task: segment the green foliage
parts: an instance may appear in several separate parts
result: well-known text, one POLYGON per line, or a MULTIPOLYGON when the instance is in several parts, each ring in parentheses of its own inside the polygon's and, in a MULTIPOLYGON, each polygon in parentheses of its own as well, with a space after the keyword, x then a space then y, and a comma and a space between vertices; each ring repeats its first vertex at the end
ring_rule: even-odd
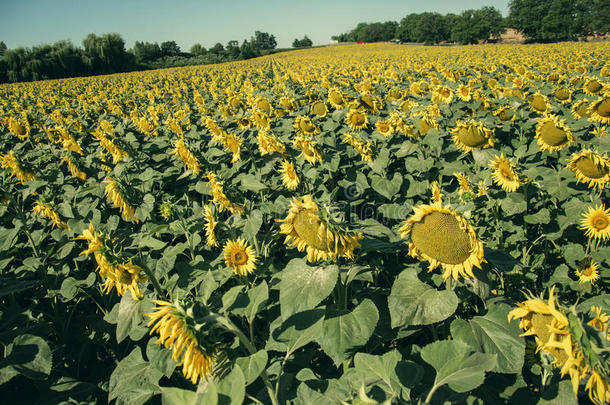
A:
POLYGON ((314 44, 313 43, 306 35, 301 39, 295 39, 292 44, 293 49, 294 48, 303 48, 310 47, 314 44))

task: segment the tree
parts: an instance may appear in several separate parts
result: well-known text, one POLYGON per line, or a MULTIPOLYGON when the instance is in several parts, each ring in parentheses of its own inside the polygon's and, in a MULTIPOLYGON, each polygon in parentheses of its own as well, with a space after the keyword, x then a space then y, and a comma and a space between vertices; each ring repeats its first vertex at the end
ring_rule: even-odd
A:
POLYGON ((208 52, 207 51, 201 44, 197 43, 190 48, 190 53, 194 56, 201 56, 206 54, 208 52))
POLYGON ((412 13, 402 18, 398 27, 397 35, 400 40, 406 42, 413 42, 417 41, 415 31, 417 26, 419 22, 420 14, 412 13))
POLYGON ((295 39, 292 44, 292 47, 295 48, 311 47, 313 43, 312 42, 307 36, 306 34, 303 39, 295 39))
POLYGON ((120 35, 116 33, 110 33, 100 36, 90 33, 83 41, 85 56, 86 61, 90 67, 93 73, 100 73, 105 74, 110 73, 123 72, 129 70, 133 62, 130 56, 126 51, 124 41, 120 35))
POLYGON ((175 41, 165 41, 160 44, 160 48, 162 56, 177 56, 181 53, 181 49, 180 48, 175 41))
POLYGON ((450 39, 449 31, 445 24, 444 17, 439 13, 425 12, 420 14, 414 32, 416 42, 423 42, 427 44, 437 43, 450 39))
POLYGON ((215 54, 215 55, 219 56, 223 54, 224 52, 224 46, 220 43, 216 43, 213 47, 209 49, 209 53, 215 54))
POLYGON ((260 49, 254 38, 251 38, 251 41, 244 40, 240 48, 240 53, 241 59, 249 59, 255 57, 260 56, 260 49))
POLYGON ((275 48, 277 44, 275 36, 270 34, 266 32, 255 31, 255 37, 254 39, 256 43, 256 47, 262 50, 270 50, 275 48))
POLYGON ((142 42, 136 41, 133 48, 133 52, 138 63, 143 63, 151 61, 156 59, 162 56, 161 50, 158 44, 156 43, 142 42))
POLYGON ((500 11, 492 7, 484 7, 477 10, 467 10, 461 13, 459 17, 452 22, 446 21, 448 27, 453 27, 451 30, 451 38, 463 44, 476 44, 479 40, 483 41, 487 40, 492 36, 498 36, 503 30, 503 19, 500 11))
POLYGON ((225 53, 228 55, 226 56, 232 60, 234 60, 239 59, 240 55, 240 49, 238 41, 234 40, 230 40, 227 44, 225 48, 225 53))
POLYGON ((5 45, 4 41, 0 41, 0 56, 3 56, 4 54, 7 50, 8 49, 6 43, 5 45))

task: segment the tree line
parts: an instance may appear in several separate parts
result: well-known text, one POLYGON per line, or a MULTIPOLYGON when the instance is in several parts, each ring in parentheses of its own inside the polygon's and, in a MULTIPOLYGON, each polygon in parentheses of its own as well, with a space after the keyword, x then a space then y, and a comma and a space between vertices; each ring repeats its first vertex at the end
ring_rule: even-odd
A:
POLYGON ((510 0, 509 5, 509 14, 505 19, 496 7, 483 7, 476 10, 472 9, 466 10, 459 14, 449 13, 444 15, 436 12, 410 13, 398 22, 394 21, 367 23, 361 23, 349 32, 333 36, 332 39, 341 42, 372 42, 398 40, 404 42, 422 42, 428 44, 451 42, 463 44, 472 44, 496 38, 509 27, 520 31, 529 42, 548 42, 566 40, 574 40, 584 37, 608 34, 610 30, 610 0, 510 0))
MULTIPOLYGON (((125 49, 125 42, 118 33, 109 33, 101 35, 89 34, 82 42, 81 48, 68 41, 59 41, 52 44, 43 44, 29 48, 23 47, 8 49, 5 43, 0 41, 0 83, 15 82, 117 73, 140 70, 224 62, 251 58, 274 52, 277 45, 275 36, 266 32, 257 31, 250 39, 244 39, 241 44, 235 40, 228 41, 226 45, 218 43, 208 49, 198 43, 192 46, 189 52, 183 52, 175 41, 166 41, 161 44, 137 41, 131 49, 125 49)), ((293 47, 307 47, 313 44, 306 35, 302 40, 295 39, 293 47)))

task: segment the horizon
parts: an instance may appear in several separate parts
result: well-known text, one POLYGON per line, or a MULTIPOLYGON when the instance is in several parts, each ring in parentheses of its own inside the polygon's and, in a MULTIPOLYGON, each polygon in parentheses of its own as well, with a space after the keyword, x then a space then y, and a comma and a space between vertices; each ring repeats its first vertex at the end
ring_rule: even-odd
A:
POLYGON ((508 13, 508 0, 468 0, 458 3, 447 0, 414 1, 386 0, 373 4, 363 0, 340 0, 328 4, 320 0, 312 0, 306 4, 291 4, 277 0, 272 0, 262 3, 245 0, 238 0, 230 4, 204 1, 182 0, 178 6, 157 0, 108 1, 104 3, 66 0, 36 0, 26 1, 10 0, 5 3, 3 16, 0 20, 0 39, 11 49, 48 44, 63 40, 67 40, 82 48, 82 42, 88 34, 119 33, 124 40, 126 49, 131 49, 136 41, 156 43, 175 41, 180 47, 182 52, 188 52, 196 42, 208 49, 218 43, 225 45, 232 40, 242 41, 253 36, 255 31, 267 32, 275 36, 278 48, 290 48, 294 39, 300 39, 307 35, 315 45, 331 44, 331 36, 350 31, 360 22, 372 22, 399 21, 409 13, 433 12, 458 14, 465 10, 491 6, 497 8, 505 17, 508 13), (230 24, 225 24, 226 18, 217 18, 221 15, 232 15, 230 24))

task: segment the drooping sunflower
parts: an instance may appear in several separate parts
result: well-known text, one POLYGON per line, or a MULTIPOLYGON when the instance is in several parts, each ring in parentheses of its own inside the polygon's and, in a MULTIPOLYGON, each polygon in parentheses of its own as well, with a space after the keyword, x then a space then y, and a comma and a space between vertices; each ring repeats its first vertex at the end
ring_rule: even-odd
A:
POLYGON ((568 168, 575 173, 578 182, 588 183, 588 187, 603 189, 608 182, 610 182, 610 159, 602 155, 593 152, 587 149, 583 149, 583 151, 579 153, 574 153, 568 164, 568 168))
POLYGON ((198 160, 195 155, 191 152, 185 144, 183 136, 178 138, 174 143, 174 153, 183 164, 191 171, 196 174, 200 174, 200 165, 198 160))
POLYGON ((345 133, 343 137, 343 142, 348 144, 352 146, 360 155, 362 160, 368 162, 373 162, 373 154, 370 142, 365 142, 359 139, 354 135, 349 133, 345 133))
POLYGON ((24 169, 21 164, 15 156, 12 149, 9 153, 4 155, 0 154, 0 167, 5 168, 9 168, 11 171, 11 176, 15 176, 22 184, 28 181, 36 180, 36 176, 35 174, 24 169))
POLYGON ((259 96, 261 97, 256 98, 254 102, 254 107, 258 108, 257 109, 270 112, 272 108, 271 104, 269 102, 264 96, 259 96))
POLYGON ((300 182, 299 178, 294 168, 293 164, 285 160, 281 161, 281 167, 279 171, 282 175, 282 182, 285 187, 290 190, 295 190, 298 186, 300 182))
POLYGON ((313 140, 309 139, 302 135, 297 135, 293 140, 293 144, 295 148, 301 151, 299 157, 303 156, 305 160, 309 162, 311 165, 315 165, 318 162, 322 161, 322 156, 316 147, 317 143, 313 140))
POLYGON ((388 121, 383 120, 379 120, 375 123, 375 127, 378 132, 387 137, 391 136, 394 131, 393 127, 392 126, 388 121))
POLYGON ((123 186, 110 177, 105 177, 107 178, 103 181, 107 183, 105 190, 105 194, 113 204, 115 207, 119 208, 120 212, 127 218, 132 220, 136 223, 139 223, 139 219, 135 215, 135 208, 126 200, 125 195, 125 191, 123 186))
POLYGON ((358 106, 368 112, 372 114, 377 114, 383 107, 383 103, 380 97, 371 95, 370 93, 361 93, 358 106))
POLYGON ((236 274, 243 276, 253 273, 256 268, 257 257, 253 248, 244 240, 240 238, 234 240, 228 240, 224 246, 223 255, 225 265, 236 274))
POLYGON ((332 107, 336 109, 337 110, 345 108, 347 103, 341 92, 338 88, 333 87, 329 89, 328 94, 328 100, 332 107))
POLYGON ((215 247, 219 245, 216 239, 215 232, 215 228, 217 224, 214 215, 211 205, 206 205, 204 208, 203 214, 205 222, 204 229, 205 227, 206 240, 206 244, 211 247, 215 247))
POLYGON ((298 116, 295 120, 294 128, 297 134, 302 134, 307 136, 311 136, 320 133, 319 128, 313 123, 309 117, 302 116, 298 116))
POLYGON ((482 123, 473 121, 469 122, 457 121, 457 127, 451 130, 456 147, 467 153, 475 149, 480 149, 493 146, 494 144, 494 140, 493 136, 494 130, 486 128, 482 123))
POLYGON ((162 344, 167 348, 171 348, 173 353, 171 358, 175 361, 181 360, 177 365, 182 367, 182 374, 195 385, 201 378, 206 379, 212 375, 215 361, 217 353, 207 350, 199 344, 196 330, 187 320, 187 314, 181 306, 164 301, 155 300, 156 307, 154 313, 143 314, 151 319, 147 326, 153 326, 150 331, 150 334, 157 333, 159 334, 158 344, 162 344))
POLYGON ((509 106, 504 106, 494 112, 493 114, 502 122, 513 121, 516 119, 516 112, 509 106))
POLYGON ((222 212, 226 209, 233 214, 243 214, 243 206, 234 203, 229 200, 226 195, 224 191, 223 182, 217 179, 217 175, 213 172, 208 171, 206 174, 209 184, 211 193, 213 198, 213 202, 217 205, 219 212, 222 212))
POLYGON ((431 129, 438 129, 439 125, 437 121, 427 112, 423 112, 420 118, 416 121, 417 134, 413 131, 408 131, 408 127, 406 131, 403 130, 408 136, 413 137, 417 137, 417 135, 424 136, 431 129))
POLYGON ((555 98, 556 99, 563 104, 570 102, 571 102, 572 94, 570 90, 568 88, 564 87, 559 87, 554 90, 553 94, 555 98))
POLYGON ((262 155, 270 154, 275 152, 284 153, 285 151, 285 145, 274 136, 270 134, 266 131, 259 131, 257 136, 257 140, 259 151, 262 155))
POLYGON ((23 141, 29 136, 30 132, 30 125, 26 114, 24 113, 21 119, 17 119, 11 116, 8 120, 8 128, 11 133, 18 138, 23 141))
POLYGON ((128 291, 130 291, 134 300, 142 299, 143 295, 139 288, 139 283, 145 283, 148 279, 147 277, 143 272, 142 268, 132 263, 131 259, 124 263, 113 266, 113 276, 107 277, 104 283, 103 292, 108 295, 114 289, 116 289, 119 296, 123 296, 128 291))
POLYGON ((528 100, 533 110, 539 113, 544 113, 550 111, 551 107, 550 103, 547 97, 538 92, 528 96, 528 100))
POLYGON ((437 181, 431 182, 432 200, 435 203, 442 203, 442 201, 443 195, 441 190, 437 181))
POLYGON ((600 277, 598 269, 600 265, 588 257, 583 260, 577 263, 576 273, 579 278, 579 283, 589 283, 594 284, 600 277))
POLYGON ((538 351, 542 350, 552 355, 554 359, 553 366, 561 369, 561 376, 570 374, 573 390, 576 395, 580 381, 585 375, 587 371, 582 352, 575 344, 570 331, 568 318, 557 308, 554 297, 555 285, 550 290, 548 302, 535 298, 531 298, 518 304, 518 307, 510 311, 508 315, 508 321, 515 319, 520 319, 519 327, 526 331, 520 336, 535 336, 538 351))
POLYGON ((249 130, 252 124, 252 123, 248 117, 244 116, 236 120, 236 122, 239 128, 243 131, 249 130))
POLYGON ((448 86, 439 85, 434 88, 432 94, 432 103, 438 103, 442 102, 446 104, 450 104, 453 99, 453 91, 448 86))
POLYGON ((515 170, 515 166, 501 153, 501 155, 496 155, 490 162, 490 166, 493 170, 492 176, 495 183, 501 187, 504 190, 508 192, 513 192, 517 190, 521 184, 519 177, 515 170))
POLYGON ((589 104, 588 106, 589 100, 587 99, 582 99, 573 104, 571 111, 572 115, 577 119, 580 119, 585 117, 589 117, 590 115, 589 104))
POLYGON ((35 214, 39 215, 44 218, 50 219, 53 223, 53 227, 57 226, 56 227, 64 229, 68 229, 68 226, 66 222, 61 220, 58 214, 51 205, 39 202, 35 204, 32 210, 35 214))
POLYGON ((589 205, 587 212, 582 214, 583 217, 580 223, 580 229, 585 230, 585 234, 589 239, 598 241, 598 243, 610 239, 610 208, 606 209, 604 204, 594 206, 594 208, 589 205))
POLYGON ((401 237, 409 240, 409 255, 421 261, 429 261, 428 271, 431 271, 441 265, 443 270, 443 280, 452 277, 457 280, 461 277, 467 278, 474 277, 472 270, 474 266, 481 268, 481 264, 485 261, 483 243, 479 240, 473 227, 458 213, 446 207, 439 201, 429 205, 422 204, 415 207, 413 215, 405 221, 399 229, 401 237))
POLYGON ((551 115, 541 119, 538 123, 536 130, 536 135, 537 143, 541 150, 552 152, 558 151, 565 147, 570 145, 573 141, 573 137, 570 128, 566 126, 563 120, 559 120, 557 116, 551 115))
POLYGON ((460 100, 467 102, 471 100, 471 95, 470 88, 464 84, 460 84, 457 91, 457 95, 460 100))
POLYGON ((368 124, 368 118, 365 112, 360 110, 351 109, 347 114, 345 119, 346 123, 351 129, 355 131, 357 130, 366 128, 368 124))
POLYGON ((464 173, 458 172, 454 172, 453 175, 457 180, 459 185, 459 194, 461 194, 465 192, 468 192, 473 193, 473 190, 470 185, 464 173))
POLYGON ((584 82, 583 87, 583 91, 588 95, 593 96, 599 94, 603 89, 603 83, 601 82, 596 78, 589 78, 584 82))
POLYGON ((322 118, 327 116, 328 110, 328 109, 325 102, 320 100, 318 100, 311 104, 310 109, 310 113, 317 116, 322 118))
POLYGON ((589 108, 590 115, 590 119, 596 121, 600 122, 604 124, 610 124, 610 96, 605 95, 593 102, 589 108))
POLYGON ((308 261, 314 263, 320 260, 328 259, 336 261, 338 257, 353 259, 353 250, 360 246, 359 240, 363 238, 363 234, 355 234, 346 230, 339 226, 331 223, 325 210, 320 210, 311 195, 305 195, 301 199, 293 198, 287 218, 277 221, 281 223, 280 232, 286 235, 285 244, 297 247, 299 253, 306 250, 308 261))

